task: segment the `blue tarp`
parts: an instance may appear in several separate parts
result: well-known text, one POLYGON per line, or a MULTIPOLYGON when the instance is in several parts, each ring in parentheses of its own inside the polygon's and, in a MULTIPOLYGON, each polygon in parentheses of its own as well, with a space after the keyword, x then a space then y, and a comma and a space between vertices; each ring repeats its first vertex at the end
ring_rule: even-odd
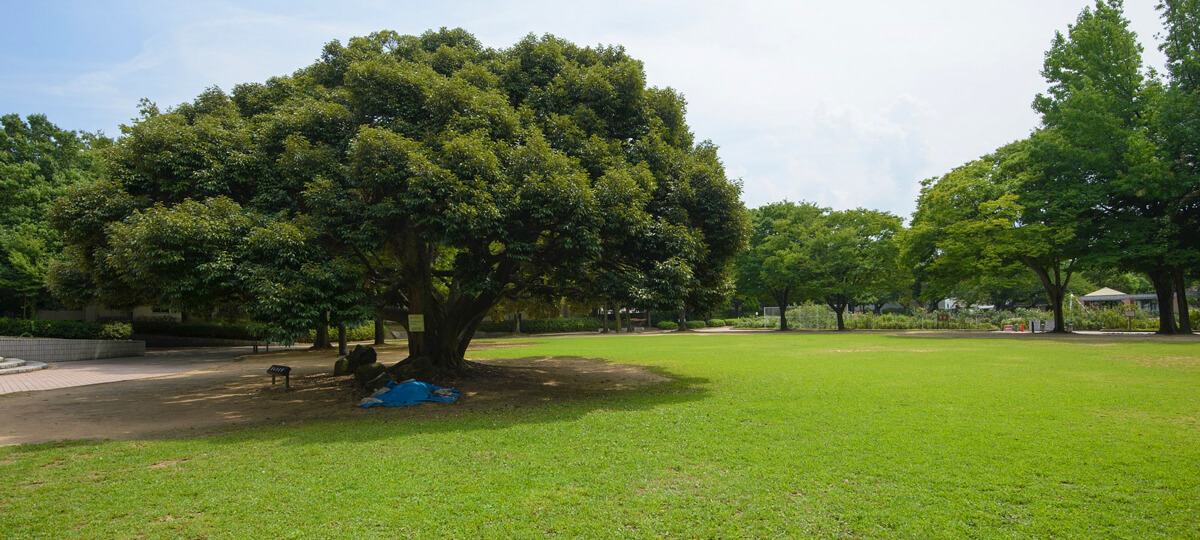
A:
POLYGON ((456 402, 460 394, 458 390, 439 387, 428 383, 416 381, 407 381, 402 383, 389 382, 386 386, 387 391, 362 400, 362 408, 368 408, 376 405, 391 406, 405 406, 418 404, 424 402, 456 402))

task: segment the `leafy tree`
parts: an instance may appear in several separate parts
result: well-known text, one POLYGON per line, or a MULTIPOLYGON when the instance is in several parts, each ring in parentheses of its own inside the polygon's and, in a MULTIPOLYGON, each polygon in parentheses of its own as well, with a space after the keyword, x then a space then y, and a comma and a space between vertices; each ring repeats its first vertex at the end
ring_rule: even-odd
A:
POLYGON ((411 37, 386 31, 326 46, 318 62, 289 76, 235 87, 230 95, 215 89, 164 113, 149 105, 113 151, 113 184, 74 195, 101 203, 94 221, 65 202, 59 223, 66 230, 85 224, 75 237, 96 239, 90 254, 80 241, 62 273, 65 292, 75 276, 116 277, 125 284, 101 293, 132 297, 132 261, 108 255, 137 242, 147 213, 190 207, 224 207, 232 236, 244 235, 222 256, 223 243, 172 243, 163 258, 201 262, 188 268, 160 266, 148 281, 166 283, 183 276, 187 292, 223 290, 251 315, 283 329, 328 313, 335 325, 363 315, 349 307, 360 303, 407 325, 410 315, 424 317, 424 332, 408 331, 411 358, 397 370, 446 371, 464 370, 463 354, 482 318, 501 300, 594 292, 647 305, 702 305, 719 299, 728 281, 732 258, 742 246, 745 223, 738 184, 727 180, 711 143, 695 143, 685 124, 683 99, 671 89, 646 88, 642 65, 618 47, 582 48, 552 36, 526 38, 507 50, 486 49, 465 30, 442 30, 411 37))
MULTIPOLYGON (((1082 12, 1065 37, 1058 33, 1047 54, 1043 74, 1050 85, 1046 94, 1038 96, 1033 105, 1042 115, 1044 129, 1033 150, 1044 169, 1043 182, 1033 186, 1054 212, 1064 204, 1075 206, 1078 244, 1088 247, 1075 253, 1088 259, 1088 263, 1145 272, 1155 287, 1161 306, 1171 306, 1173 270, 1183 262, 1175 240, 1179 235, 1169 216, 1176 189, 1164 163, 1158 159, 1159 150, 1152 129, 1163 92, 1156 79, 1143 74, 1141 48, 1124 15, 1121 0, 1102 1, 1082 12)), ((1177 331, 1172 309, 1160 309, 1160 333, 1177 331)))
MULTIPOLYGON (((751 232, 748 250, 740 256, 738 264, 738 290, 748 294, 772 298, 783 311, 795 302, 815 297, 815 270, 809 263, 810 241, 824 225, 823 221, 828 210, 811 203, 783 202, 769 204, 750 211, 751 232)), ((787 317, 781 317, 780 331, 787 331, 787 317)))
POLYGON ((836 313, 838 330, 844 330, 844 312, 847 307, 864 299, 877 297, 905 286, 910 275, 900 264, 900 247, 895 236, 903 229, 901 219, 888 212, 860 209, 829 212, 809 245, 806 264, 810 266, 815 278, 813 286, 822 299, 836 313))
POLYGON ((1012 194, 1016 187, 999 179, 999 170, 1005 150, 963 165, 942 176, 924 180, 910 228, 902 235, 902 257, 906 265, 915 269, 915 278, 923 284, 920 291, 921 299, 934 302, 949 296, 974 305, 992 301, 993 292, 1016 286, 1028 272, 1025 266, 1017 257, 998 257, 994 247, 996 238, 979 234, 980 225, 986 225, 990 218, 989 211, 1002 196, 1012 194))
POLYGON ((1032 150, 1043 133, 1038 132, 1029 139, 1009 144, 993 153, 956 169, 936 180, 924 183, 908 238, 909 250, 919 253, 930 290, 946 295, 952 293, 977 302, 1000 290, 1022 286, 1029 270, 1037 279, 1055 314, 1055 332, 1065 332, 1063 321, 1063 302, 1080 257, 1087 248, 1076 235, 1077 216, 1082 210, 1074 200, 1052 199, 1051 187, 1046 181, 1040 162, 1033 157, 1032 150))
MULTIPOLYGON (((896 235, 902 228, 901 219, 888 213, 862 209, 834 211, 808 203, 781 202, 764 206, 751 212, 753 228, 749 250, 740 257, 738 276, 743 292, 772 297, 784 309, 796 301, 823 300, 837 315, 840 330, 844 330, 843 318, 846 307, 866 299, 873 300, 907 285, 908 274, 901 266, 896 235)), ((786 321, 781 320, 781 330, 787 330, 786 321)))
POLYGON ((95 153, 111 142, 102 136, 78 133, 58 128, 42 115, 31 115, 24 119, 13 113, 0 118, 0 199, 6 203, 0 217, 0 299, 0 312, 18 311, 30 317, 38 305, 50 299, 44 285, 50 261, 61 251, 61 242, 58 235, 49 225, 46 214, 53 200, 71 186, 92 182, 101 173, 101 164, 95 153))
MULTIPOLYGON (((1200 278, 1200 210, 1200 164, 1196 161, 1200 153, 1200 5, 1194 0, 1166 0, 1157 4, 1166 30, 1160 47, 1166 56, 1168 81, 1159 114, 1155 116, 1153 125, 1158 145, 1168 169, 1163 197, 1168 205, 1171 240, 1174 247, 1172 273, 1173 291, 1178 302, 1180 332, 1190 332, 1192 326, 1187 305, 1186 289, 1189 282, 1200 278)), ((1160 294, 1160 312, 1164 305, 1160 294)))

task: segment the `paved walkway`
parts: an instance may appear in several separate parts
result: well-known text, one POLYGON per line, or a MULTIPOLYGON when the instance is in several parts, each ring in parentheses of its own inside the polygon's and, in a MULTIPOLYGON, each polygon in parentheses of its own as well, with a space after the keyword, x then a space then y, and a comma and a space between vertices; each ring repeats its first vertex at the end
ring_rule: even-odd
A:
POLYGON ((177 349, 148 352, 146 356, 85 361, 61 362, 51 363, 48 369, 25 373, 0 376, 0 395, 18 392, 37 391, 122 381, 165 376, 203 369, 212 364, 229 362, 236 356, 251 352, 251 346, 230 348, 177 349))

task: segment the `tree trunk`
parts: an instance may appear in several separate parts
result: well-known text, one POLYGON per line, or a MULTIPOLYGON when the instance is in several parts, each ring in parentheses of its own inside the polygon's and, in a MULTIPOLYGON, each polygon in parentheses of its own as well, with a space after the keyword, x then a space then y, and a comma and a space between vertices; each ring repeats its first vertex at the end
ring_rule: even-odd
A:
POLYGON ((338 352, 339 356, 344 356, 348 354, 347 331, 347 326, 343 323, 338 325, 338 352))
POLYGON ((633 321, 633 317, 632 316, 633 312, 631 309, 626 318, 627 333, 634 333, 633 321))
POLYGON ((687 325, 686 312, 686 308, 679 308, 677 312, 678 322, 679 327, 677 331, 688 331, 689 329, 687 325))
POLYGON ((1157 269, 1146 272, 1154 287, 1159 307, 1159 327, 1158 334, 1170 335, 1176 333, 1176 327, 1174 313, 1174 280, 1172 274, 1169 270, 1157 269))
POLYGON ((1178 308, 1177 316, 1178 330, 1179 334, 1189 334, 1193 333, 1186 293, 1186 283, 1184 273, 1184 268, 1181 266, 1176 266, 1173 270, 1174 291, 1178 308))
POLYGON ((445 303, 441 301, 442 292, 435 290, 433 285, 432 258, 429 246, 413 232, 409 232, 405 239, 402 265, 407 276, 406 293, 409 320, 403 321, 408 332, 409 353, 414 375, 430 375, 435 371, 461 371, 463 367, 462 358, 457 356, 458 342, 455 330, 462 323, 447 315, 445 303), (411 318, 420 318, 424 328, 414 332, 411 318))
POLYGON ((374 345, 382 345, 386 344, 387 332, 386 326, 382 317, 376 317, 374 324, 374 345))
POLYGON ((844 312, 850 301, 844 295, 838 294, 831 297, 827 298, 827 305, 835 312, 838 331, 845 331, 846 329, 844 323, 844 312))
MULTIPOLYGON (((786 315, 786 310, 789 302, 790 290, 786 289, 776 294, 773 295, 775 299, 780 306, 780 331, 787 331, 788 329, 786 315)), ((764 309, 764 318, 765 316, 765 307, 764 309)))
POLYGON ((1035 272, 1043 286, 1048 301, 1052 307, 1055 323, 1053 333, 1067 333, 1063 310, 1063 301, 1071 275, 1070 271, 1065 272, 1065 279, 1059 263, 1054 264, 1052 270, 1053 274, 1030 257, 1025 256, 1021 259, 1026 266, 1035 272))
POLYGON ((615 305, 614 314, 614 333, 621 333, 622 322, 622 318, 621 313, 622 306, 618 305, 615 305))
POLYGON ((513 335, 521 335, 521 329, 522 315, 519 311, 515 316, 514 323, 514 328, 513 335))
POLYGON ((609 310, 607 302, 601 307, 602 315, 602 329, 601 333, 609 333, 609 310))
MULTIPOLYGON (((402 291, 404 309, 393 310, 408 333, 409 358, 389 369, 395 377, 410 378, 451 376, 464 373, 468 367, 463 357, 480 324, 488 312, 500 299, 500 290, 486 290, 469 294, 463 293, 457 281, 451 281, 445 289, 435 285, 433 270, 433 248, 424 242, 416 232, 408 232, 403 239, 395 244, 400 265, 406 278, 402 291), (423 322, 423 330, 415 331, 410 319, 419 316, 423 322)), ((507 283, 517 263, 505 260, 498 263, 492 271, 497 282, 507 283)))
POLYGON ((316 324, 313 343, 311 349, 316 350, 331 349, 332 347, 328 330, 328 311, 319 318, 316 324))

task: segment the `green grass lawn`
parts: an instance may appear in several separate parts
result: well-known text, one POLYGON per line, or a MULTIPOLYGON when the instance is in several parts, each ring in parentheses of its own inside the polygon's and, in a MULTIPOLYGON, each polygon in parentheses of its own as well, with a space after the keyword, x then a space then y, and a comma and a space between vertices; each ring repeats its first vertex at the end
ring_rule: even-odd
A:
POLYGON ((219 437, 137 442, 82 442, 0 448, 0 537, 442 538, 561 536, 569 537, 1200 538, 1200 343, 1015 339, 951 339, 864 335, 709 335, 544 339, 529 348, 487 350, 477 356, 584 356, 645 365, 674 377, 677 382, 596 400, 530 405, 414 421, 395 417, 243 429, 219 437))

